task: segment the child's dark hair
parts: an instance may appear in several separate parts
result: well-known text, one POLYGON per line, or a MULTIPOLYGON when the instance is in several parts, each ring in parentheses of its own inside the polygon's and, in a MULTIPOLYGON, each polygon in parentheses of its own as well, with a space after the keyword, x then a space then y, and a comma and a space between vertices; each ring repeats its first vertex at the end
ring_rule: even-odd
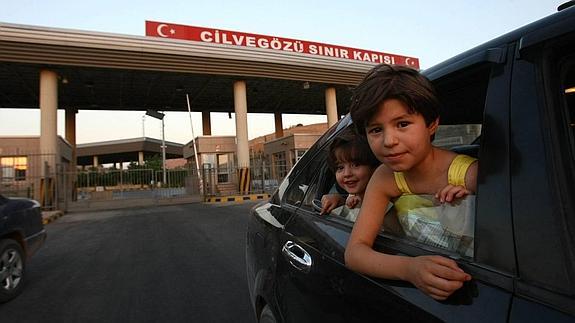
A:
POLYGON ((380 165, 380 161, 375 156, 372 152, 367 141, 364 137, 359 135, 354 131, 353 127, 349 127, 336 137, 330 145, 329 148, 328 160, 328 165, 333 172, 336 172, 338 161, 352 162, 361 165, 367 165, 375 168, 380 165))
POLYGON ((379 107, 385 100, 392 99, 397 99, 407 105, 410 113, 418 113, 422 115, 425 121, 428 126, 439 117, 439 111, 440 105, 433 87, 430 81, 416 70, 403 66, 393 66, 385 64, 380 64, 370 70, 359 85, 354 90, 350 109, 350 113, 358 133, 365 135, 365 129, 367 124, 378 111, 379 107))

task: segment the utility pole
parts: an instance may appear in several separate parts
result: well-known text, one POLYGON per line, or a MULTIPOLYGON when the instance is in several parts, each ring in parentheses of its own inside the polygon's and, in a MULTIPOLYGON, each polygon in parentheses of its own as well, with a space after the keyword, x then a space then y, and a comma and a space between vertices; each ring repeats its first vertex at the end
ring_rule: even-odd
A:
POLYGON ((162 121, 162 146, 161 144, 162 152, 162 160, 163 180, 163 185, 166 185, 166 155, 165 148, 166 150, 164 131, 164 120, 165 114, 154 110, 148 109, 146 113, 146 115, 150 116, 154 118, 159 119, 162 121))
POLYGON ((166 148, 164 132, 164 118, 161 119, 162 125, 162 159, 163 179, 163 185, 166 185, 166 148))

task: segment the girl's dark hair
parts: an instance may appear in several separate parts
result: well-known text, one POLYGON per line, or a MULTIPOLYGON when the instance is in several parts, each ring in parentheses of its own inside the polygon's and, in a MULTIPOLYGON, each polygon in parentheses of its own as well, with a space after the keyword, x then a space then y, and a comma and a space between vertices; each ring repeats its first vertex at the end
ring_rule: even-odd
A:
POLYGON ((439 117, 440 105, 433 87, 430 81, 416 70, 403 66, 393 66, 386 64, 380 64, 370 70, 359 85, 354 90, 350 109, 350 113, 358 133, 365 135, 365 129, 367 124, 378 111, 381 104, 388 99, 396 99, 407 105, 410 113, 418 113, 422 115, 425 121, 428 126, 439 117))
POLYGON ((338 161, 342 161, 353 162, 359 165, 366 165, 375 168, 380 165, 380 161, 375 156, 372 152, 367 141, 364 137, 359 135, 354 131, 353 127, 349 127, 336 137, 330 145, 329 148, 329 152, 327 162, 331 170, 335 173, 337 167, 338 161))

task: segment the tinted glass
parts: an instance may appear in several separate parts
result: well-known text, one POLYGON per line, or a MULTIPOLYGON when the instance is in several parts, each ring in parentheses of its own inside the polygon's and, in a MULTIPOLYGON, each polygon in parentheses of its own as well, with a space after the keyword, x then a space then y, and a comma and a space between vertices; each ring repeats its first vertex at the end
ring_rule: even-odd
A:
MULTIPOLYGON (((306 158, 296 165, 292 173, 296 174, 295 179, 288 188, 285 194, 285 202, 292 205, 297 206, 307 205, 308 207, 312 207, 312 201, 307 199, 304 204, 304 198, 306 194, 317 182, 316 178, 325 163, 325 154, 323 150, 318 151, 312 148, 309 153, 314 154, 313 158, 308 159, 306 158)), ((293 176, 290 175, 290 181, 293 176)), ((307 153, 306 157, 310 155, 307 153)))

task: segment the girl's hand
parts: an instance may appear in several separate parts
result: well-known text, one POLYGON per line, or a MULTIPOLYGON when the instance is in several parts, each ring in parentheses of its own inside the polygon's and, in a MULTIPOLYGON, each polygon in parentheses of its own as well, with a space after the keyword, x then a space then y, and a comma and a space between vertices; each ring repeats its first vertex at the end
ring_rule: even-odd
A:
POLYGON ((471 280, 471 276, 458 267, 456 262, 447 258, 439 256, 420 256, 411 258, 407 267, 406 280, 410 282, 426 294, 437 300, 444 300, 463 285, 464 282, 471 280))
POLYGON ((449 184, 435 194, 435 198, 442 203, 447 202, 451 203, 456 199, 462 198, 473 193, 462 186, 454 186, 449 184))
POLYGON ((322 215, 330 213, 331 211, 340 205, 343 204, 343 198, 338 194, 326 194, 322 196, 321 203, 322 208, 320 214, 322 215))
POLYGON ((358 196, 351 194, 349 194, 347 198, 345 203, 348 208, 352 209, 361 204, 361 198, 358 196))

